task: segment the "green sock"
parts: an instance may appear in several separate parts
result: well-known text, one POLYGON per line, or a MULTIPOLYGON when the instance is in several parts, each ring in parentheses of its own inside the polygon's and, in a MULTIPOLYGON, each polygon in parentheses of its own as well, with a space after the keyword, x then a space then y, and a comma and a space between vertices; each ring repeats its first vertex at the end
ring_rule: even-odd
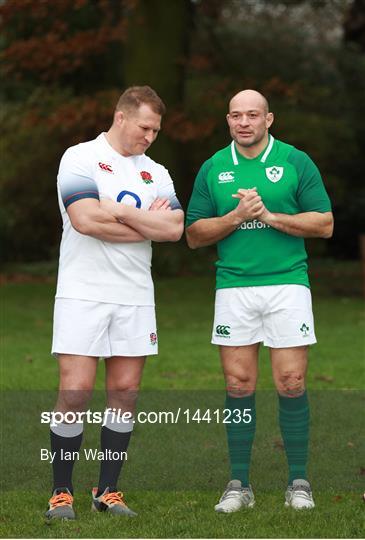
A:
POLYGON ((228 413, 224 414, 227 419, 232 421, 226 425, 227 439, 229 452, 231 471, 231 479, 235 479, 240 480, 245 487, 249 486, 249 471, 251 455, 251 451, 255 433, 256 422, 255 393, 245 397, 236 398, 226 394, 225 408, 232 411, 230 418, 228 418, 228 413), (248 414, 252 415, 250 423, 245 423, 242 419, 248 419, 248 414), (241 419, 238 423, 233 422, 233 419, 241 419), (244 409, 246 409, 246 416, 244 416, 244 409), (240 413, 234 410, 238 409, 240 413))
POLYGON ((309 407, 307 393, 306 391, 298 397, 287 397, 279 395, 279 422, 289 468, 289 485, 296 479, 307 479, 306 469, 308 457, 309 425, 309 407))

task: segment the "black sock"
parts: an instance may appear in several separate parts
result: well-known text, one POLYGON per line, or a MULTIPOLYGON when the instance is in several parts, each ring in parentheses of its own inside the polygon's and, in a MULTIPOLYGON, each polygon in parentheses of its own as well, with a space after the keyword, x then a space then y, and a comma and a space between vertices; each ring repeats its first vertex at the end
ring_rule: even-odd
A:
MULTIPOLYGON (((121 469, 125 459, 109 459, 106 455, 106 459, 101 460, 97 497, 101 495, 105 491, 106 487, 109 487, 110 491, 117 491, 117 484, 121 469)), ((108 451, 119 454, 127 451, 132 431, 122 432, 114 431, 105 426, 103 426, 101 430, 101 450, 104 454, 108 451)))
POLYGON ((77 454, 72 454, 80 451, 82 439, 82 432, 75 436, 63 436, 58 433, 67 433, 69 425, 62 425, 62 427, 57 426, 55 429, 59 432, 55 433, 51 428, 50 435, 52 456, 53 454, 55 456, 52 464, 53 470, 53 491, 58 488, 64 487, 68 488, 71 493, 73 493, 72 474, 75 461, 77 458, 77 454), (64 459, 70 457, 73 459, 64 459), (70 452, 70 454, 66 454, 66 452, 70 452))

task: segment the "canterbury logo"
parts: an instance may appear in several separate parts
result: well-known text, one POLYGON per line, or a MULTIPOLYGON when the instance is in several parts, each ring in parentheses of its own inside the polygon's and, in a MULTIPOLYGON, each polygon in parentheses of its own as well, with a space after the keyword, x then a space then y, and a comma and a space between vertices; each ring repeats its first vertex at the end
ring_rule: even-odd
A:
POLYGON ((217 325, 216 328, 216 334, 223 337, 228 337, 230 334, 230 326, 226 325, 217 325))
POLYGON ((225 171, 227 172, 222 172, 218 175, 219 183, 234 182, 234 176, 233 178, 234 171, 225 171))
POLYGON ((106 171, 112 173, 113 173, 113 171, 111 165, 105 164, 106 163, 99 162, 98 164, 100 168, 104 171, 106 171))

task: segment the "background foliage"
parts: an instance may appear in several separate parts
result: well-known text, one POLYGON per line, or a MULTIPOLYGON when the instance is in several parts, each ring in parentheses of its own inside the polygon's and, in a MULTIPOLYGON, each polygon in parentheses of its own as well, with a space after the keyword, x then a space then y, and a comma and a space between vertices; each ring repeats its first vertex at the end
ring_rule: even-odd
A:
POLYGON ((358 255, 358 234, 364 231, 365 197, 362 179, 362 156, 365 138, 363 118, 365 113, 365 4, 363 0, 294 0, 287 2, 264 0, 176 0, 169 2, 150 0, 5 0, 0 7, 2 37, 0 42, 2 79, 1 146, 2 171, 0 189, 3 202, 0 213, 2 261, 26 261, 55 258, 60 235, 60 222, 55 190, 55 180, 60 157, 68 146, 92 138, 109 127, 115 102, 124 88, 132 84, 150 84, 161 94, 168 107, 163 133, 150 152, 151 156, 167 165, 176 183, 177 193, 185 206, 188 200, 196 173, 202 162, 229 141, 225 118, 228 98, 236 91, 246 87, 257 88, 268 97, 276 119, 272 132, 275 136, 308 151, 320 168, 333 202, 336 219, 336 236, 327 244, 313 242, 310 249, 321 254, 352 258, 358 255))

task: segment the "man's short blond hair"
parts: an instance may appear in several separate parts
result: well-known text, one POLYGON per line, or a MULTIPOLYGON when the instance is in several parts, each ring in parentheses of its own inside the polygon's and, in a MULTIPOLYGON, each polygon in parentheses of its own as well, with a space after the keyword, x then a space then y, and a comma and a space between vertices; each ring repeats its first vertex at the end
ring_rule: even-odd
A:
POLYGON ((116 106, 116 111, 122 111, 126 113, 131 113, 137 111, 142 104, 149 105, 153 112, 162 116, 166 113, 166 108, 162 100, 152 88, 148 86, 133 86, 126 89, 120 97, 116 106))

